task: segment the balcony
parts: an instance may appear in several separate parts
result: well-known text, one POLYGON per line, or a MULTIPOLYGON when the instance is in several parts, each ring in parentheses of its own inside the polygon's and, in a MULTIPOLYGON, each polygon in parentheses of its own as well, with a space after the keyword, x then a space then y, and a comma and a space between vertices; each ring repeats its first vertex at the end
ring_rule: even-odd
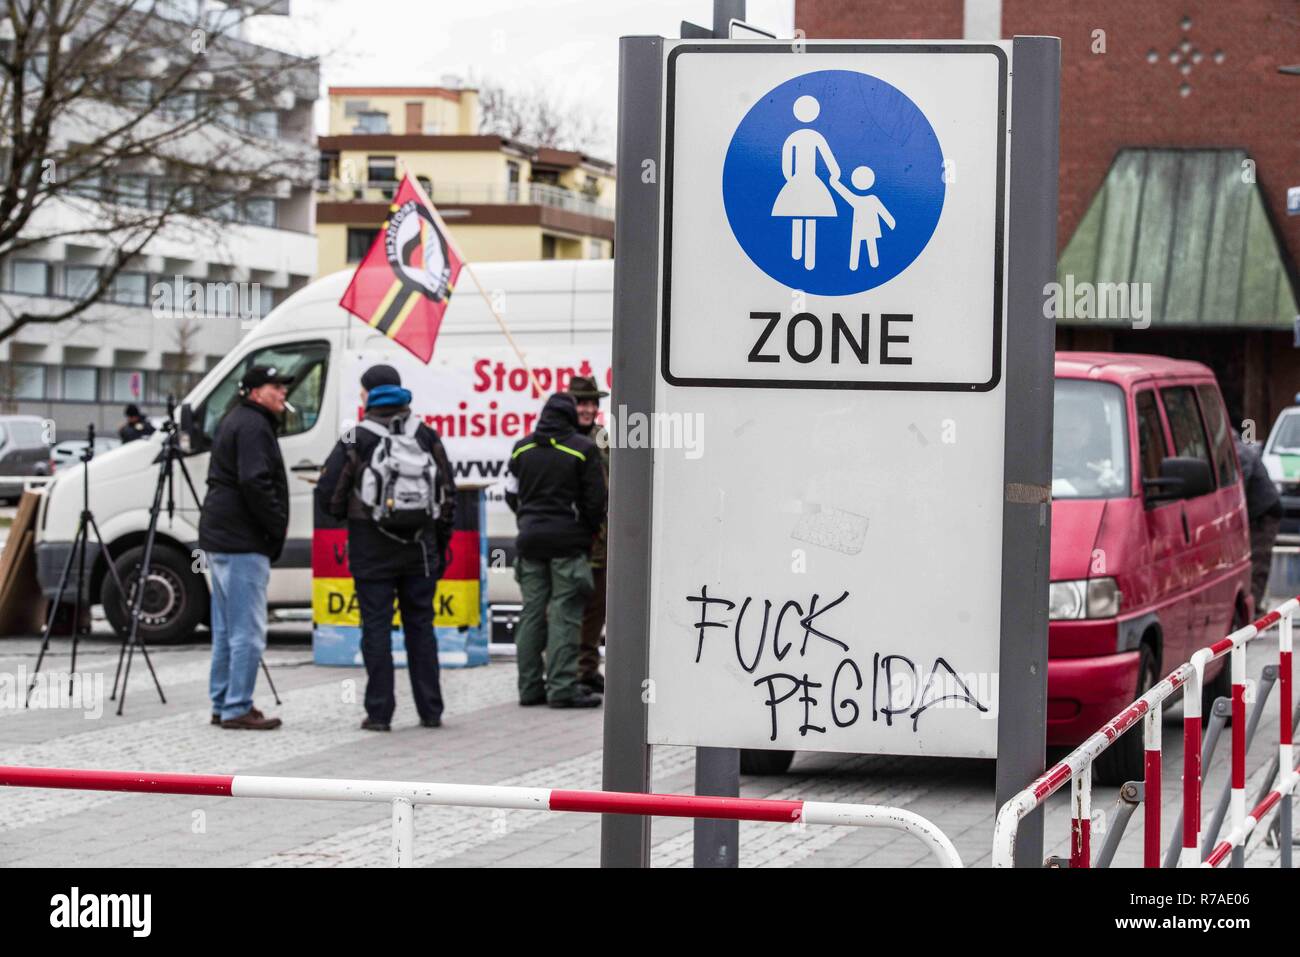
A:
MULTIPOLYGON (((527 183, 506 186, 491 184, 439 183, 433 187, 431 198, 435 206, 476 205, 534 205, 563 210, 608 221, 614 220, 614 207, 600 203, 584 194, 549 184, 527 183)), ((391 200, 400 184, 394 181, 366 182, 346 182, 339 180, 319 180, 315 183, 318 202, 386 202, 391 200)))

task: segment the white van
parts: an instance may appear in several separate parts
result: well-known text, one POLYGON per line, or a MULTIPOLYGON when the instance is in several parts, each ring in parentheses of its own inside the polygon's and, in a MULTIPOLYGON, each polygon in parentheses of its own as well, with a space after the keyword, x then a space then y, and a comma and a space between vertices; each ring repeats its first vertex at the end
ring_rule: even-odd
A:
MULTIPOLYGON (((205 447, 247 367, 271 364, 296 376, 288 398, 296 411, 285 416, 279 440, 288 475, 291 504, 287 544, 271 575, 267 600, 272 607, 310 607, 313 481, 341 431, 339 408, 359 383, 343 381, 348 355, 398 354, 402 348, 368 327, 337 305, 352 275, 348 270, 317 280, 274 309, 185 398, 176 418, 191 421, 195 449, 205 447)), ((482 286, 505 308, 511 332, 522 349, 609 342, 612 334, 613 261, 607 260, 486 263, 474 267, 482 286)), ((150 579, 145 596, 142 635, 149 642, 182 640, 208 617, 208 594, 196 554, 199 504, 205 492, 209 454, 200 451, 184 459, 200 500, 196 502, 179 472, 175 470, 175 515, 160 515, 150 579)), ((155 463, 163 438, 161 432, 97 456, 90 463, 90 506, 120 574, 140 562, 158 470, 155 463)), ((81 511, 82 465, 61 469, 47 490, 39 519, 37 541, 38 578, 47 597, 54 597, 81 511)), ((463 273, 439 334, 438 348, 505 344, 501 329, 469 277, 463 273)), ((89 592, 121 634, 126 618, 118 601, 103 601, 105 582, 111 585, 104 558, 96 552, 90 564, 89 592)), ((493 510, 488 523, 489 544, 513 556, 514 523, 509 513, 493 510)), ((507 564, 496 562, 489 581, 491 601, 517 601, 517 590, 507 564)))

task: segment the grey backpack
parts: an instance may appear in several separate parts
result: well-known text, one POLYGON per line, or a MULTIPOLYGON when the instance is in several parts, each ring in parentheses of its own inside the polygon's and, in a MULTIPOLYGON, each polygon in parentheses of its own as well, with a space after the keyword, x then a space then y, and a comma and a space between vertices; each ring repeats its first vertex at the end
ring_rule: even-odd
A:
POLYGON ((381 531, 407 538, 415 537, 428 523, 439 516, 437 468, 434 458, 417 440, 411 416, 393 420, 391 430, 371 420, 362 420, 358 425, 380 438, 362 469, 356 493, 381 531))

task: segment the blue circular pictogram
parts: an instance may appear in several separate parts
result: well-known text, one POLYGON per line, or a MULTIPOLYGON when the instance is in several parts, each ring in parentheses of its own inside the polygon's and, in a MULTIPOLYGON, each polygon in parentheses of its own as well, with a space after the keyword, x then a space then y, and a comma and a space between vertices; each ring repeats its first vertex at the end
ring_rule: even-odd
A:
POLYGON ((849 295, 878 287, 904 271, 925 249, 938 223, 945 199, 944 159, 936 134, 922 111, 895 86, 865 73, 827 69, 794 78, 774 88, 749 110, 734 132, 724 162, 722 182, 725 211, 732 232, 751 261, 773 279, 793 289, 829 296, 849 295))

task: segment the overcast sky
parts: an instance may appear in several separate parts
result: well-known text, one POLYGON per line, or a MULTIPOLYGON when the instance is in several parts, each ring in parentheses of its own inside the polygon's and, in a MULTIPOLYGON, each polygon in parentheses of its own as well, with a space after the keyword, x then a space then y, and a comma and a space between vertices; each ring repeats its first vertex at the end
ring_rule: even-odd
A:
MULTIPOLYGON (((540 85, 568 103, 592 110, 607 132, 603 150, 612 161, 617 102, 618 37, 651 33, 676 38, 683 18, 708 26, 712 17, 712 0, 292 0, 290 18, 263 18, 254 36, 276 46, 322 57, 322 85, 440 85, 449 73, 469 82, 487 79, 512 87, 540 85)), ((747 20, 787 38, 793 34, 793 0, 749 0, 747 20)), ((324 122, 321 109, 317 109, 318 127, 324 122)))

